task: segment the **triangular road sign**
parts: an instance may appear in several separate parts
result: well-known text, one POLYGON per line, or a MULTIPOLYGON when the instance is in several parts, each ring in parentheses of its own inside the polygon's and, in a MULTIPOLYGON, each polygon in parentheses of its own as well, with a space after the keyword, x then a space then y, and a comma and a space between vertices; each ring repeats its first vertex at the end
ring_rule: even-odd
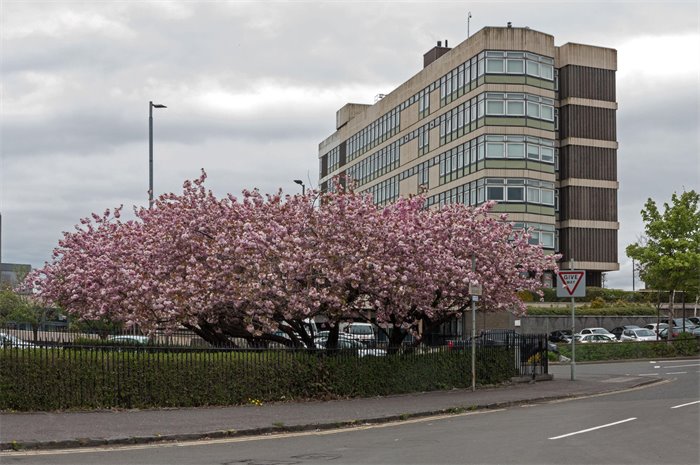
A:
POLYGON ((557 290, 557 296, 562 297, 581 297, 585 296, 585 271, 568 270, 568 271, 558 271, 557 290))

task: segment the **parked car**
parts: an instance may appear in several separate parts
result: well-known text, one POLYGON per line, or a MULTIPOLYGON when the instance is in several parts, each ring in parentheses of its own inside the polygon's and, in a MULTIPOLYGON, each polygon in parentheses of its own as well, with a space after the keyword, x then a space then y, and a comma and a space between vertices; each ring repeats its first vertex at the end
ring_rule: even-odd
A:
POLYGON ((700 317, 688 317, 687 320, 690 320, 696 327, 699 326, 700 326, 700 317))
POLYGON ((572 334, 571 330, 566 329, 562 330, 557 330, 550 332, 548 338, 550 342, 562 342, 567 343, 571 342, 572 334))
POLYGON ((677 327, 683 328, 685 325, 685 329, 688 330, 692 331, 695 327, 696 326, 690 319, 686 318, 676 318, 674 319, 673 320, 674 326, 677 327))
POLYGON ((608 329, 597 327, 591 328, 584 328, 577 334, 582 336, 587 335, 593 334, 602 335, 607 337, 617 342, 616 336, 607 330, 608 329))
POLYGON ((610 331, 613 335, 614 334, 617 339, 620 340, 621 338, 622 333, 627 329, 632 329, 639 328, 639 326, 637 325, 623 325, 614 328, 610 331))
POLYGON ((692 334, 697 337, 700 337, 700 326, 696 326, 693 331, 692 334))
POLYGON ((132 335, 118 335, 116 336, 111 336, 107 337, 107 341, 115 343, 121 345, 144 345, 148 344, 149 340, 148 336, 132 335))
MULTIPOLYGON (((689 334, 693 334, 695 328, 690 329, 686 327, 685 332, 682 327, 674 327, 672 330, 672 334, 673 338, 677 338, 680 334, 684 332, 689 334)), ((659 336, 664 339, 667 339, 668 335, 668 327, 665 327, 659 331, 659 336)))
MULTIPOLYGON (((359 357, 372 356, 385 356, 387 353, 385 349, 369 348, 361 341, 345 334, 346 333, 338 333, 338 349, 354 351, 359 357)), ((321 335, 315 338, 314 342, 317 348, 321 348, 325 349, 328 339, 328 332, 324 331, 318 334, 326 333, 325 336, 321 335)))
POLYGON ((643 328, 635 328, 631 329, 625 329, 622 334, 620 340, 623 341, 635 341, 639 342, 644 341, 655 341, 658 339, 658 335, 653 331, 649 329, 643 328))
POLYGON ((355 322, 349 323, 340 323, 340 332, 351 335, 356 339, 361 341, 366 345, 372 345, 376 344, 376 338, 373 325, 369 323, 355 322))
POLYGON ((576 343, 608 343, 615 342, 616 340, 613 335, 612 337, 602 334, 585 334, 583 335, 577 335, 576 343))
POLYGON ((39 347, 31 343, 18 338, 12 335, 4 333, 0 333, 0 346, 10 348, 8 347, 23 349, 36 348, 39 347))
POLYGON ((653 331, 658 334, 661 329, 668 327, 668 323, 652 323, 644 326, 645 329, 649 329, 653 331))

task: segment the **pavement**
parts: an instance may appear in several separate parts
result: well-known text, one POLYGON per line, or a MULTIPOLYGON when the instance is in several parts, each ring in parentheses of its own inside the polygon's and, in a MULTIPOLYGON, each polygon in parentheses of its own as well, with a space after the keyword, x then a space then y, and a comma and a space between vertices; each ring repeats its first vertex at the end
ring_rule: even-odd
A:
POLYGON ((650 377, 609 375, 579 375, 575 381, 563 378, 482 388, 476 390, 460 389, 368 398, 359 398, 325 401, 296 401, 226 407, 184 408, 137 410, 114 410, 79 412, 0 413, 0 450, 39 449, 59 449, 168 441, 177 441, 330 429, 403 420, 440 414, 459 413, 470 410, 501 408, 509 406, 596 395, 625 390, 661 381, 650 377))

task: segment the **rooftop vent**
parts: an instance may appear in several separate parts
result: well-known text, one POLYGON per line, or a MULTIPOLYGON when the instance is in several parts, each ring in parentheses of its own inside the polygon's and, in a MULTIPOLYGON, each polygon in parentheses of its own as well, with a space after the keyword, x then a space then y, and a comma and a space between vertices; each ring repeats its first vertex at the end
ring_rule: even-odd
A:
POLYGON ((426 53, 424 55, 424 68, 439 58, 450 50, 452 50, 448 46, 448 42, 449 41, 445 40, 445 47, 442 46, 442 41, 437 41, 437 46, 434 47, 426 53))

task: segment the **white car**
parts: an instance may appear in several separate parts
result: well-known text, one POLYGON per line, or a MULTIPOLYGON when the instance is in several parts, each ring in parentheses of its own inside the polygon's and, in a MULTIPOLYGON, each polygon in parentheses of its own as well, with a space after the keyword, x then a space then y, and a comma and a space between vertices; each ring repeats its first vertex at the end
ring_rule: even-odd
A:
MULTIPOLYGON (((364 343, 359 340, 347 335, 341 332, 338 336, 338 348, 342 350, 347 350, 354 351, 359 357, 372 356, 386 356, 387 354, 386 350, 374 348, 367 348, 364 343)), ((315 338, 314 342, 317 348, 325 349, 328 338, 328 332, 321 332, 319 337, 315 338)))
POLYGON ((649 329, 655 332, 655 333, 659 333, 663 329, 668 327, 668 323, 652 323, 644 326, 644 328, 649 329))
POLYGON ((618 341, 615 335, 604 328, 596 327, 590 328, 585 328, 580 331, 576 336, 581 336, 593 334, 602 335, 607 337, 614 341, 618 341))
POLYGON ((9 347, 23 349, 34 348, 38 347, 36 345, 20 339, 12 335, 4 333, 0 333, 0 347, 9 347))
POLYGON ((656 333, 650 329, 644 328, 638 328, 636 329, 628 329, 624 330, 621 336, 620 341, 635 341, 639 342, 644 341, 656 341, 658 337, 656 333))
POLYGON ((583 335, 577 335, 577 343, 609 343, 618 341, 614 337, 612 338, 602 334, 587 334, 583 335))
POLYGON ((352 336, 353 339, 356 339, 362 342, 366 345, 372 345, 376 342, 376 338, 373 325, 369 323, 355 322, 348 323, 340 323, 340 332, 352 336))

